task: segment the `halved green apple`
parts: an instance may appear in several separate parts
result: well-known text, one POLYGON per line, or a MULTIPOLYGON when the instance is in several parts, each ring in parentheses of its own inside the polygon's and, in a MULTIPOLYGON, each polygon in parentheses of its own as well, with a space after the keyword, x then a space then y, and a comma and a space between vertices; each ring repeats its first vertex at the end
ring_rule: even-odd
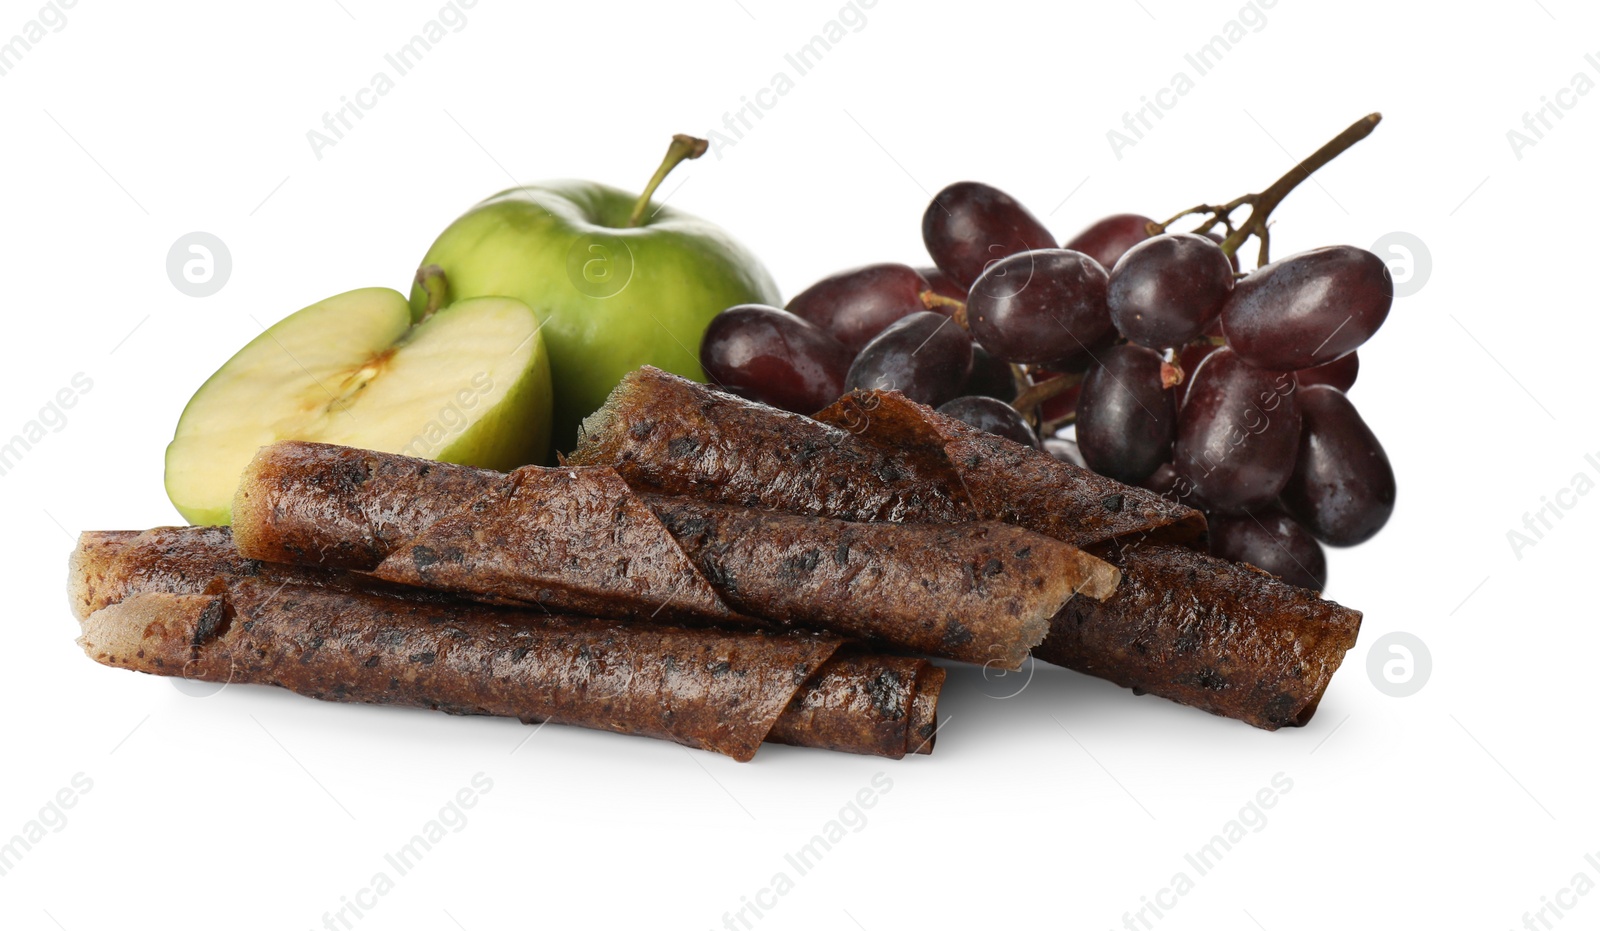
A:
POLYGON ((535 314, 519 300, 491 296, 459 301, 414 324, 407 298, 390 288, 368 288, 347 292, 306 307, 272 326, 238 352, 202 385, 185 408, 165 457, 165 486, 170 499, 187 521, 198 524, 227 524, 240 474, 260 447, 282 440, 320 441, 500 470, 544 460, 549 440, 552 401, 548 358, 535 314))

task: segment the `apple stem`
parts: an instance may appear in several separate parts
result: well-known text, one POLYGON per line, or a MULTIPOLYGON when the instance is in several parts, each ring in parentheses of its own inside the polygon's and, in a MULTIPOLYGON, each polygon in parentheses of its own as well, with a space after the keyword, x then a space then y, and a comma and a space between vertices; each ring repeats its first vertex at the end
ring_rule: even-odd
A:
POLYGON ((670 172, 682 161, 698 158, 707 151, 709 144, 707 140, 683 134, 675 134, 665 157, 636 203, 627 223, 627 227, 636 227, 643 221, 651 199, 657 189, 670 172))
POLYGON ((445 302, 448 292, 448 284, 443 268, 435 263, 420 268, 415 277, 415 282, 427 295, 427 302, 422 316, 424 320, 435 314, 445 302))

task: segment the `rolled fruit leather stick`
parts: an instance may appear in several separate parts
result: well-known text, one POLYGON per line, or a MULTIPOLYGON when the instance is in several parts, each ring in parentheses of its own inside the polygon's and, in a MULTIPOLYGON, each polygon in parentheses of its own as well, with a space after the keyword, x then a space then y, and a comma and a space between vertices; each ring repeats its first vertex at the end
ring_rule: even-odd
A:
POLYGON ((662 738, 748 760, 762 740, 893 757, 931 750, 943 671, 923 660, 868 654, 834 636, 737 632, 559 616, 440 599, 414 600, 351 576, 329 582, 328 575, 280 567, 272 579, 255 575, 215 528, 173 528, 147 534, 84 534, 72 563, 71 596, 75 612, 86 611, 79 644, 99 663, 147 672, 221 682, 273 684, 326 700, 409 705, 466 714, 496 714, 662 738), (196 592, 208 564, 217 573, 196 592))

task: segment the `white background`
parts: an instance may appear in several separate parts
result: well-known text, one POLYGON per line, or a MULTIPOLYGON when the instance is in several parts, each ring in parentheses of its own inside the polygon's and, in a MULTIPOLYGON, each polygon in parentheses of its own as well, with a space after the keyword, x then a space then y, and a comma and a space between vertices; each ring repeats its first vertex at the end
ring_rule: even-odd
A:
MULTIPOLYGON (((11 436, 80 371, 94 387, 0 483, 5 512, 4 750, 0 750, 0 841, 12 835, 81 772, 94 786, 0 882, 0 925, 18 929, 319 927, 476 774, 494 781, 469 818, 355 924, 357 928, 718 927, 784 869, 796 883, 752 928, 1120 927, 1246 804, 1281 772, 1293 790, 1152 928, 1510 927, 1573 884, 1600 842, 1590 739, 1596 633, 1592 587, 1600 496, 1583 496, 1543 540, 1514 554, 1506 533, 1572 483, 1600 444, 1595 418, 1594 176, 1600 93, 1583 96, 1543 140, 1515 155, 1506 134, 1582 70, 1600 42, 1595 10, 1574 0, 1469 4, 1283 0, 1135 146, 1115 157, 1105 135, 1241 10, 1237 0, 955 4, 884 0, 739 142, 679 170, 670 202, 723 224, 766 259, 787 296, 831 270, 873 260, 924 261, 918 221, 931 192, 954 180, 980 178, 1017 195, 1064 238, 1103 213, 1159 214, 1260 188, 1364 112, 1384 111, 1378 132, 1291 197, 1278 213, 1275 253, 1408 231, 1428 245, 1433 275, 1365 349, 1353 398, 1388 447, 1402 488, 1393 521, 1373 543, 1331 555, 1331 597, 1366 611, 1364 633, 1310 727, 1270 734, 1042 665, 1025 689, 956 669, 946 690, 938 752, 902 763, 770 746, 748 765, 662 743, 549 726, 533 734, 514 722, 321 704, 269 689, 232 688, 200 700, 159 679, 105 669, 81 656, 63 594, 65 559, 77 531, 174 523, 161 483, 162 453, 186 397, 260 326, 332 293, 370 284, 402 287, 436 232, 478 199, 518 181, 577 176, 638 189, 674 131, 707 133, 841 9, 836 0, 537 5, 485 0, 339 143, 316 159, 305 137, 440 8, 436 0, 130 4, 86 0, 0 80, 5 328, 0 434, 11 436), (212 298, 182 296, 164 271, 169 245, 194 229, 216 233, 232 250, 232 279, 212 298), (1412 631, 1432 648, 1433 676, 1415 697, 1389 698, 1368 680, 1368 648, 1380 634, 1412 631), (893 781, 867 819, 803 878, 784 862, 880 772, 893 781)), ((1600 925, 1600 895, 1587 895, 1549 926, 1600 925)), ((0 3, 0 42, 37 13, 38 1, 0 3)))

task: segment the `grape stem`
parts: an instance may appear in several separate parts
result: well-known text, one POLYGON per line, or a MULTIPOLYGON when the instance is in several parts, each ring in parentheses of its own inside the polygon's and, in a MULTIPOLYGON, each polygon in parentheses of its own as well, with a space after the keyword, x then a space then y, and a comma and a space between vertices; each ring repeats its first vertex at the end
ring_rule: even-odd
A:
POLYGON ((638 227, 643 220, 651 199, 657 189, 671 171, 683 161, 698 158, 708 150, 709 144, 707 140, 683 134, 675 134, 665 157, 634 206, 627 223, 628 227, 638 227))
POLYGON ((1188 216, 1205 214, 1209 217, 1193 232, 1206 233, 1221 224, 1227 231, 1221 247, 1225 254, 1233 256, 1247 239, 1253 236, 1259 241, 1258 267, 1269 262, 1270 241, 1269 220, 1271 214, 1287 195, 1319 169, 1369 135, 1383 118, 1380 113, 1372 113, 1357 121, 1295 166, 1262 192, 1243 195, 1223 205, 1202 204, 1181 212, 1164 222, 1147 224, 1146 232, 1153 236, 1163 232, 1174 223, 1188 216), (1250 214, 1236 228, 1232 221, 1232 214, 1245 205, 1251 206, 1250 214))
POLYGON ((1041 404, 1062 394, 1081 383, 1084 376, 1080 373, 1056 376, 1033 384, 1021 391, 1011 403, 1013 408, 1026 417, 1031 415, 1041 404))
POLYGON ((920 292, 919 297, 924 307, 932 312, 942 308, 950 308, 950 317, 964 330, 969 330, 966 303, 958 299, 939 294, 931 289, 920 292))

